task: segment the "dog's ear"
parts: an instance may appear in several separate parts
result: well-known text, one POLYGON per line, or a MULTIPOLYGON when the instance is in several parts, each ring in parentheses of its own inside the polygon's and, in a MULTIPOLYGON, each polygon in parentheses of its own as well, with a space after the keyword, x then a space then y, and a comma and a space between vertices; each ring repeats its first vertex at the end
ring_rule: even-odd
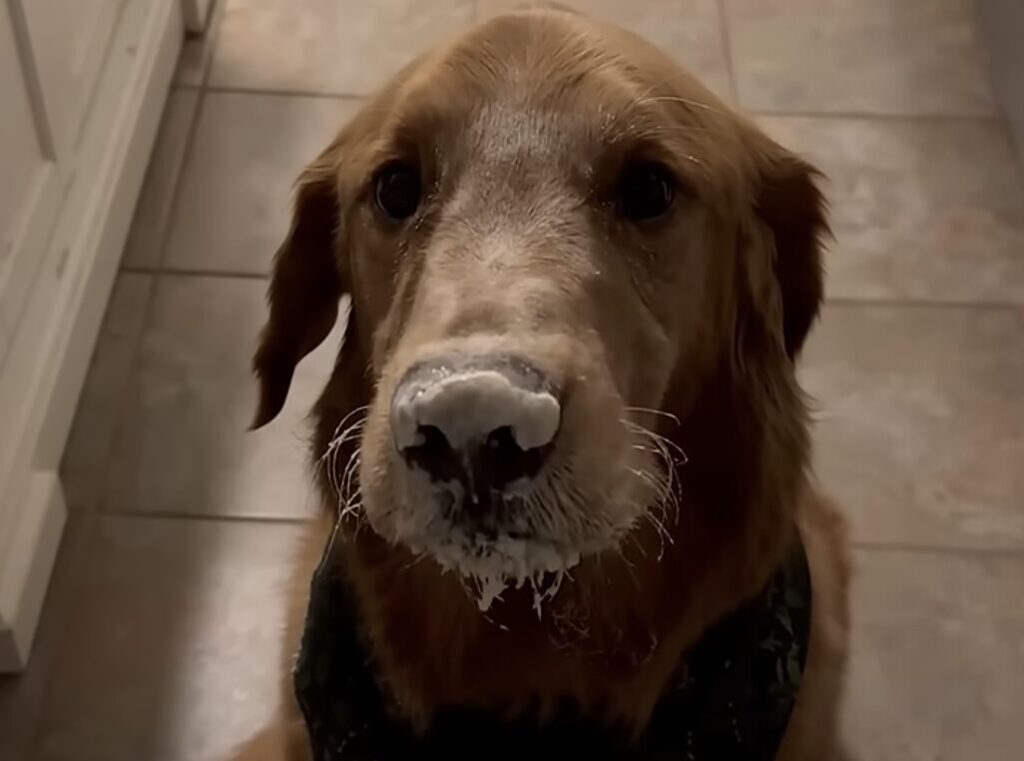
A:
POLYGON ((346 265, 339 248, 340 209, 337 193, 337 148, 333 145, 303 171, 297 183, 292 220, 288 235, 276 253, 268 295, 270 315, 261 335, 252 366, 259 382, 259 403, 251 428, 258 428, 273 419, 283 407, 296 366, 301 359, 319 345, 331 331, 337 318, 340 297, 347 289, 346 265))
POLYGON ((818 314, 823 297, 823 267, 822 254, 823 240, 829 233, 826 215, 826 204, 817 184, 822 175, 815 168, 762 136, 758 136, 757 163, 758 167, 754 203, 754 213, 770 234, 771 269, 776 284, 779 303, 782 336, 785 352, 791 360, 798 356, 811 327, 818 314))

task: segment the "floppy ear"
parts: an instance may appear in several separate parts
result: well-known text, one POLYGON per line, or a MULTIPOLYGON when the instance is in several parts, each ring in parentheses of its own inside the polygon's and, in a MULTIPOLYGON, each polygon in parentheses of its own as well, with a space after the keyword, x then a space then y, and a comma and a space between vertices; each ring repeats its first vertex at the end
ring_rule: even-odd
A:
POLYGON ((823 295, 822 239, 829 234, 825 201, 816 184, 821 175, 815 168, 766 139, 770 147, 760 155, 758 184, 755 201, 755 212, 770 231, 773 245, 772 268, 781 301, 782 334, 785 350, 791 360, 798 356, 811 327, 818 314, 823 295))
POLYGON ((258 428, 273 419, 283 407, 297 363, 323 341, 332 329, 337 317, 339 300, 344 290, 342 268, 344 264, 338 256, 338 237, 340 214, 336 185, 336 151, 333 145, 304 170, 298 181, 290 232, 276 253, 268 295, 270 317, 262 332, 252 366, 259 382, 260 397, 252 428, 258 428))

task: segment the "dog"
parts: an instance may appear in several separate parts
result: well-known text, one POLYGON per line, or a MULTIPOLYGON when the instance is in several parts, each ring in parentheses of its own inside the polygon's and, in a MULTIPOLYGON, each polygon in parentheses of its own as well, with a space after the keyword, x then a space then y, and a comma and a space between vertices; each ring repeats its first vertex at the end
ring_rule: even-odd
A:
POLYGON ((325 512, 308 527, 290 592, 282 706, 272 722, 236 752, 238 761, 297 761, 312 758, 309 728, 294 694, 292 671, 317 569, 343 581, 367 669, 387 704, 387 720, 422 738, 451 710, 544 727, 569 707, 591 727, 618 727, 628 748, 649 730, 681 667, 718 623, 760 595, 795 544, 803 548, 813 592, 799 690, 769 757, 787 761, 820 761, 840 756, 837 726, 847 648, 849 567, 844 522, 809 477, 808 413, 794 368, 823 296, 822 240, 829 234, 818 172, 735 113, 663 53, 629 32, 564 8, 548 5, 491 18, 406 66, 364 106, 298 178, 292 225, 275 259, 268 299, 270 312, 253 362, 261 393, 254 427, 271 421, 283 406, 295 365, 330 334, 346 296, 350 306, 344 344, 315 410, 312 455, 325 512))

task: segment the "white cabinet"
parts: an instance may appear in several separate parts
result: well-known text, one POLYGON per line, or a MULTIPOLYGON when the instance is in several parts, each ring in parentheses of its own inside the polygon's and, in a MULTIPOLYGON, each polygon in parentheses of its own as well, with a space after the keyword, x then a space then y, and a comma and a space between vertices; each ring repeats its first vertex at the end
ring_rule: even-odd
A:
POLYGON ((26 661, 64 521, 64 503, 57 475, 58 464, 111 287, 183 35, 181 0, 8 0, 0 3, 0 359, 0 671, 18 670, 26 661))

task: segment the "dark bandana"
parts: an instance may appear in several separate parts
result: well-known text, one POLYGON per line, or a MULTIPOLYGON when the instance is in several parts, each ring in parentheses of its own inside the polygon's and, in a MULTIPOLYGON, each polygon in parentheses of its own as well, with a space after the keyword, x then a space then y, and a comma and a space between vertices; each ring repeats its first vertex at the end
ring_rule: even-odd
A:
POLYGON ((332 555, 333 535, 311 584, 311 597, 294 679, 296 694, 308 727, 314 761, 415 761, 422 759, 509 761, 541 761, 565 752, 578 758, 641 761, 771 761, 776 755, 796 699, 807 654, 811 601, 810 579, 804 547, 798 540, 784 563, 758 596, 712 628, 685 657, 671 686, 660 699, 647 730, 638 740, 579 715, 570 705, 542 726, 527 719, 508 722, 478 711, 450 710, 440 712, 425 735, 415 735, 395 712, 375 678, 370 656, 360 636, 353 598, 332 555))

